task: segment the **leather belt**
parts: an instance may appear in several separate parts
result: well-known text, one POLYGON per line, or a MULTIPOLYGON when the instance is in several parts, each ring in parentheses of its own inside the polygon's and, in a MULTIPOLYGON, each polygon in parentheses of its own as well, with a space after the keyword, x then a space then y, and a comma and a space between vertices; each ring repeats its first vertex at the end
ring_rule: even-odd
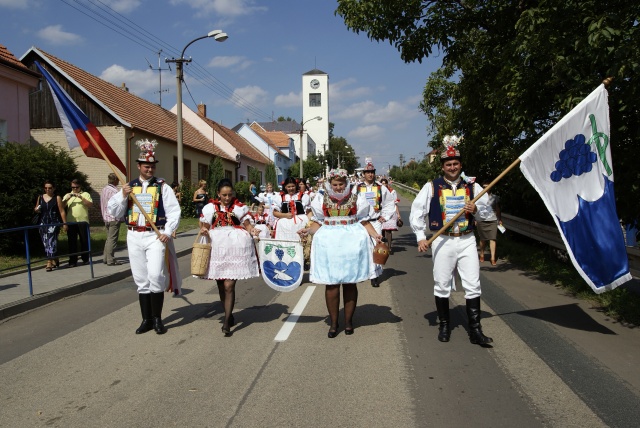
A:
MULTIPOLYGON (((140 226, 127 226, 127 229, 133 231, 141 232, 154 231, 154 229, 150 227, 140 226)), ((164 226, 159 226, 161 227, 157 227, 158 230, 164 230, 164 226)))
POLYGON ((451 237, 458 237, 463 236, 469 234, 473 232, 473 230, 469 230, 459 233, 443 233, 442 235, 448 236, 451 237))

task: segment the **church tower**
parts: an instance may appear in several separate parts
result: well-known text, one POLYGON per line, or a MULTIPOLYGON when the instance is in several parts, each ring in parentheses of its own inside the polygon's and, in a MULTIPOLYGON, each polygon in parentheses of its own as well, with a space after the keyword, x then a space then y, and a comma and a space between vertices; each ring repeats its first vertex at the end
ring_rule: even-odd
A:
POLYGON ((302 79, 302 108, 304 128, 305 132, 303 138, 304 150, 302 154, 305 160, 310 153, 322 154, 329 149, 329 99, 328 74, 318 69, 314 69, 303 74, 302 79), (321 120, 309 120, 320 115, 321 120), (310 137, 311 141, 307 138, 310 137))

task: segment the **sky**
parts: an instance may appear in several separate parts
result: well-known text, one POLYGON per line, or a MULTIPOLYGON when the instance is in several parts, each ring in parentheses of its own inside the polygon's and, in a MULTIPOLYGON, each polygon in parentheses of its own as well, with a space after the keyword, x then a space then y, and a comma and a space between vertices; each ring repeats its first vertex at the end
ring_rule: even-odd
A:
POLYGON ((440 66, 441 58, 429 58, 420 63, 405 64, 400 58, 400 53, 387 42, 372 42, 363 33, 357 34, 347 29, 342 18, 334 14, 338 2, 327 0, 0 0, 0 42, 19 59, 34 46, 118 86, 125 83, 130 92, 170 110, 176 103, 175 65, 166 63, 165 58, 177 58, 190 41, 218 28, 230 35, 222 44, 206 38, 190 44, 184 55, 194 61, 185 66, 184 104, 195 111, 199 103, 206 104, 208 117, 230 128, 242 122, 255 121, 263 122, 283 116, 290 117, 300 123, 302 114, 302 74, 317 68, 329 75, 329 121, 335 123, 334 136, 345 138, 362 162, 369 156, 380 172, 399 164, 399 157, 420 159, 430 151, 427 118, 418 108, 427 77, 440 66))

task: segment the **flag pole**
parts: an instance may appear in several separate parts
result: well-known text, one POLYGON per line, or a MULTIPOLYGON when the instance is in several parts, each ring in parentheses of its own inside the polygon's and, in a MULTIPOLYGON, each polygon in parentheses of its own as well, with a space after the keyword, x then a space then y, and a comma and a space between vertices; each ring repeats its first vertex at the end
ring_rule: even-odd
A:
MULTIPOLYGON (((110 161, 103 151, 101 147, 97 143, 89 132, 85 130, 84 132, 89 139, 92 144, 98 151, 103 158, 107 163, 111 169, 117 176, 121 183, 126 183, 126 181, 121 175, 119 171, 110 161)), ((161 234, 149 215, 139 202, 135 196, 132 191, 129 196, 131 197, 135 205, 137 206, 144 216, 146 220, 151 226, 156 233, 159 238, 161 234)))

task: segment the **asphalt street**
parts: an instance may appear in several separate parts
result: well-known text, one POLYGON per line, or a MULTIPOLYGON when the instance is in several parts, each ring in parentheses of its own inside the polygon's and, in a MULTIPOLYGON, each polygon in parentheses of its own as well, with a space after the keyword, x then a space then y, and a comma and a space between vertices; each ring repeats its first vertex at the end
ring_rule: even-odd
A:
MULTIPOLYGON (((328 326, 323 287, 307 283, 287 294, 271 290, 259 278, 238 282, 233 336, 225 338, 220 331, 222 310, 214 283, 189 276, 189 256, 180 258, 185 296, 165 299, 164 318, 168 333, 135 335, 140 318, 135 286, 129 276, 0 321, 0 375, 2 379, 0 426, 122 427, 178 426, 229 427, 464 427, 471 425, 481 427, 626 427, 637 426, 640 373, 636 363, 640 348, 638 329, 620 325, 581 301, 500 261, 495 268, 484 262, 481 268, 483 292, 483 328, 496 341, 490 349, 468 343, 463 293, 460 288, 452 294, 452 342, 438 343, 430 253, 418 253, 413 235, 406 224, 394 237, 394 252, 387 264, 380 289, 361 282, 354 335, 327 339, 328 326), (275 340, 284 329, 291 332, 284 340, 275 340), (300 316, 290 316, 294 309, 301 309, 300 316)), ((401 210, 407 220, 409 207, 403 200, 401 210)))

